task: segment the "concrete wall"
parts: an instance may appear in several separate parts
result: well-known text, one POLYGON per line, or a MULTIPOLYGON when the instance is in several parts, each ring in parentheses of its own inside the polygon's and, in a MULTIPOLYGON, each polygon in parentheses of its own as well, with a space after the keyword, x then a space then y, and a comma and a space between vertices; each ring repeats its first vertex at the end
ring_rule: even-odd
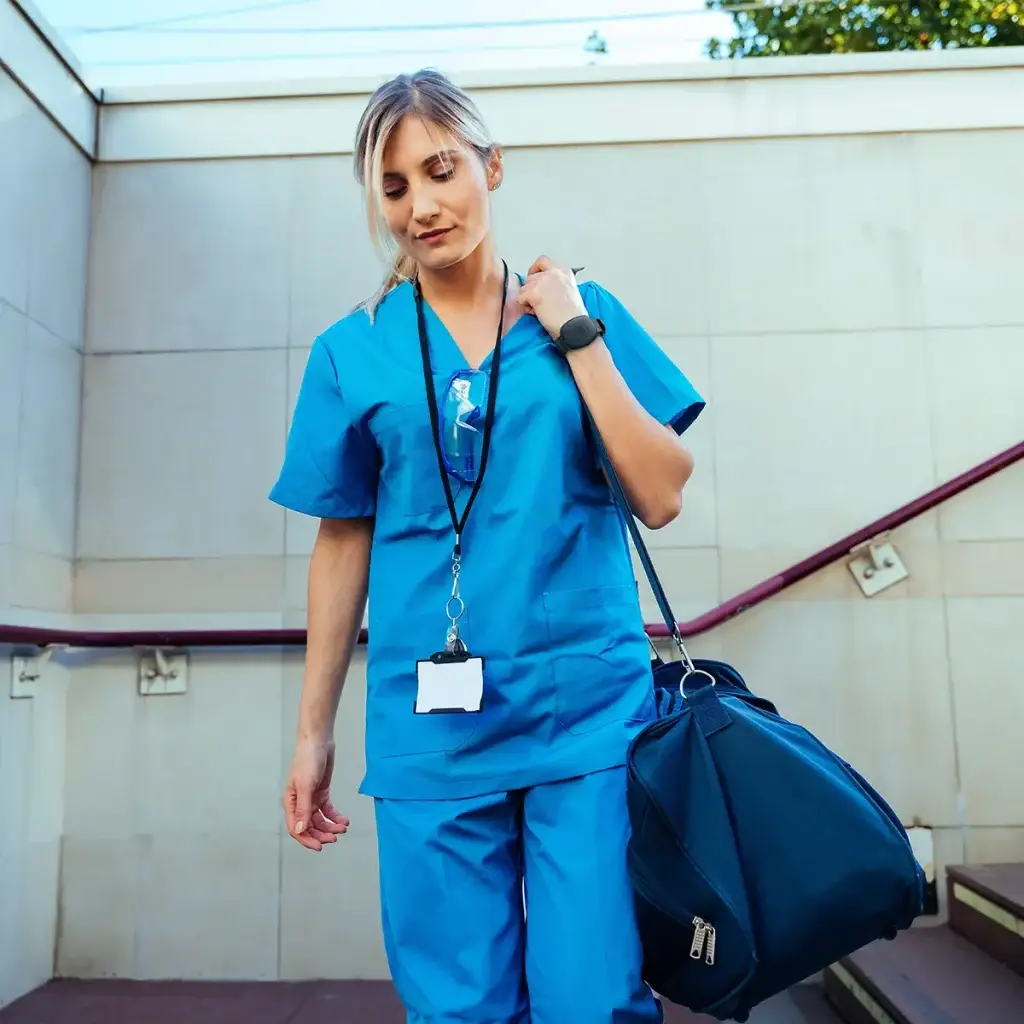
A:
MULTIPOLYGON (((912 76, 868 60, 849 77, 776 61, 734 82, 722 70, 654 81, 481 89, 479 98, 500 137, 509 141, 506 183, 494 201, 500 242, 509 262, 523 270, 539 252, 580 263, 628 304, 711 400, 690 439, 698 464, 681 521, 649 538, 679 615, 689 618, 1024 436, 1024 409, 1013 388, 1024 372, 1024 338, 1015 245, 1024 227, 1024 203, 1009 171, 1024 159, 1020 70, 938 66, 929 54, 912 76), (963 196, 982 191, 986 209, 963 196)), ((343 91, 308 97, 149 104, 130 96, 105 111, 94 187, 73 605, 75 622, 100 626, 303 625, 306 570, 315 524, 270 505, 265 496, 280 464, 292 404, 312 338, 371 288, 377 279, 347 152, 350 121, 366 97, 343 91)), ((131 654, 96 654, 75 667, 69 688, 57 971, 86 976, 265 978, 386 976, 378 923, 372 808, 353 792, 362 770, 363 659, 357 655, 341 706, 335 799, 355 826, 339 847, 314 857, 282 833, 278 796, 292 742, 303 661, 297 652, 191 653, 187 695, 140 698, 131 654)), ((895 540, 911 579, 868 602, 841 565, 692 644, 695 653, 726 655, 764 693, 853 761, 904 816, 936 827, 940 861, 1024 858, 1024 790, 1013 775, 1022 702, 1016 624, 1024 620, 1024 472, 1013 470, 901 530, 895 540)))
MULTIPOLYGON (((91 174, 90 162, 10 77, 0 71, 0 621, 42 622, 70 610, 75 531, 79 423, 91 174)), ((0 1006, 52 976, 57 922, 59 853, 63 826, 65 730, 65 670, 57 663, 50 669, 47 688, 34 700, 10 700, 10 651, 0 651, 0 1006)))
MULTIPOLYGON (((683 518, 651 539, 680 616, 696 614, 1024 436, 1022 407, 1005 383, 1024 373, 1024 332, 1011 241, 1024 226, 1024 205, 1008 178, 990 173, 1024 159, 1024 131, 512 149, 496 213, 503 250, 522 269, 541 251, 579 262, 625 300, 711 400, 691 439, 698 466, 683 518), (1000 218, 976 218, 946 198, 948 179, 984 182, 1000 218)), ((264 502, 283 450, 288 415, 312 337, 371 287, 376 277, 346 156, 104 166, 98 169, 88 343, 76 607, 82 612, 279 614, 287 625, 303 624, 306 564, 315 524, 264 502)), ((61 971, 149 976, 387 976, 378 935, 371 806, 353 793, 361 771, 362 659, 356 661, 341 708, 338 801, 356 824, 344 843, 321 857, 308 856, 281 832, 277 795, 293 736, 302 657, 242 654, 193 657, 191 691, 185 698, 136 698, 130 665, 106 661, 75 677, 68 708, 77 728, 69 743, 61 971)), ((990 729, 994 702, 1010 720, 1022 658, 1007 624, 1024 616, 1023 475, 1018 469, 906 528, 897 539, 912 579, 869 603, 840 566, 693 645, 732 658, 755 683, 859 765, 905 816, 936 826, 943 859, 1024 856, 1024 790, 1000 767, 1015 763, 1016 733, 990 729), (959 792, 970 828, 960 832, 959 792)))

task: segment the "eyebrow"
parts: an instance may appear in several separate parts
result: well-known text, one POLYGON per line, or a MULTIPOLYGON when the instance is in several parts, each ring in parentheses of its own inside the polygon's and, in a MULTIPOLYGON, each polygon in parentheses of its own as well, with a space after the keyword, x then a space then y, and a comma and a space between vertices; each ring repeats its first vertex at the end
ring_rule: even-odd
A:
MULTIPOLYGON (((446 158, 451 161, 458 155, 458 151, 454 149, 446 149, 430 155, 421 162, 421 167, 426 168, 432 164, 446 158)), ((405 177, 400 172, 394 171, 385 171, 383 175, 384 179, 391 178, 398 178, 405 177)))

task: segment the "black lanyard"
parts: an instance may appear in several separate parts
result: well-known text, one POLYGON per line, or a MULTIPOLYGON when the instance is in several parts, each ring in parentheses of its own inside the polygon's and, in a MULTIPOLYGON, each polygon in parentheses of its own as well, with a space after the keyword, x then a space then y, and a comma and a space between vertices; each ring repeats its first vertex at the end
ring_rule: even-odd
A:
POLYGON ((455 536, 452 558, 453 585, 445 610, 450 623, 447 633, 446 653, 462 660, 470 655, 459 634, 459 622, 466 609, 460 590, 460 580, 462 549, 462 534, 485 474, 494 420, 499 378, 501 347, 509 274, 507 263, 504 267, 504 280, 497 336, 493 352, 483 436, 480 468, 474 486, 460 518, 457 513, 441 446, 439 413, 430 358, 422 295, 418 280, 415 285, 418 330, 426 391, 437 463, 455 536))
POLYGON ((437 462, 455 535, 453 558, 461 558, 461 538, 472 507, 480 488, 486 469, 495 413, 496 399, 498 388, 504 316, 507 295, 509 275, 508 266, 504 263, 504 280, 497 336, 493 352, 485 420, 483 431, 481 463, 474 486, 460 518, 457 513, 445 464, 440 438, 439 414, 431 364, 422 295, 418 280, 415 286, 415 291, 419 337, 426 390, 437 462))

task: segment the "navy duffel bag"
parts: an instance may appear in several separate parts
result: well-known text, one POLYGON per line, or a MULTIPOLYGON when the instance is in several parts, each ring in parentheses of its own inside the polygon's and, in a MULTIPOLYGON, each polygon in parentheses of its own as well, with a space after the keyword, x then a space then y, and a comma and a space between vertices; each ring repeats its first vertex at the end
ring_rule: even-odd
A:
POLYGON ((609 483, 682 660, 653 663, 658 716, 635 737, 627 755, 627 792, 631 831, 627 857, 644 957, 644 981, 668 1000, 720 1020, 745 1020, 753 1007, 871 942, 906 929, 923 910, 926 876, 913 855, 907 833, 891 808, 853 768, 802 727, 783 718, 772 703, 753 694, 735 669, 719 661, 689 659, 663 589, 603 445, 592 431, 609 483))
POLYGON ((754 1006, 867 944, 907 928, 923 909, 925 880, 899 819, 867 782, 805 729, 782 718, 771 703, 753 695, 733 668, 721 662, 685 659, 655 667, 659 717, 635 738, 628 755, 628 804, 632 832, 627 855, 644 955, 645 981, 669 1000, 721 1020, 744 1020, 754 1006))

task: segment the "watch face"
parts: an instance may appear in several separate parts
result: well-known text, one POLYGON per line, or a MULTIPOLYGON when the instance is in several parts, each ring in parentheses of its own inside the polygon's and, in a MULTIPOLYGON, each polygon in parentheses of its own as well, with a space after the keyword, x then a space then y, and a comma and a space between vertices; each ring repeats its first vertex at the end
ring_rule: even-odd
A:
POLYGON ((562 334, 562 340, 566 347, 571 349, 584 347, 594 341, 603 331, 603 326, 600 321, 589 317, 581 317, 565 325, 562 334))

